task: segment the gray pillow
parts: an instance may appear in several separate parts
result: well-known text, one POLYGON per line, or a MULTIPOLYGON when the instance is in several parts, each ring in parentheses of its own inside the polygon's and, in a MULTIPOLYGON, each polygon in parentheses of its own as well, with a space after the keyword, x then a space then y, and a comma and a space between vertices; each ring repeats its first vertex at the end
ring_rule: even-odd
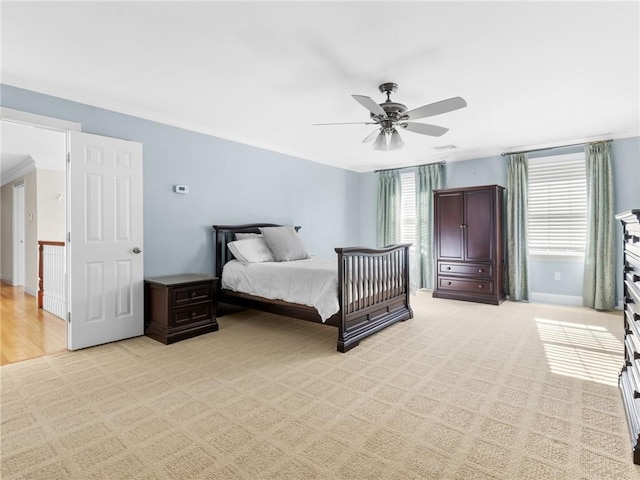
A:
POLYGON ((283 226, 281 227, 266 227, 260 228, 266 242, 275 257, 276 261, 287 261, 305 259, 310 258, 309 254, 300 238, 295 230, 293 226, 283 226))

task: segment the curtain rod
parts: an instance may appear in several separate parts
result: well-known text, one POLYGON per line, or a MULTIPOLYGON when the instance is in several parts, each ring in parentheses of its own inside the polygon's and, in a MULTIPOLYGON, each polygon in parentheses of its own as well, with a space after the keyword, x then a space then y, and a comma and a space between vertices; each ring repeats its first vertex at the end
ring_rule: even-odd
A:
POLYGON ((442 165, 446 165, 447 161, 443 160, 442 161, 423 164, 419 165, 415 165, 397 168, 384 169, 380 169, 374 170, 374 173, 396 170, 400 170, 412 168, 417 168, 423 166, 439 164, 442 165))
POLYGON ((592 143, 608 143, 613 141, 613 139, 605 139, 607 140, 602 140, 590 142, 584 142, 572 144, 554 146, 542 148, 510 152, 505 152, 501 153, 501 156, 505 156, 515 154, 519 154, 535 152, 542 151, 550 150, 559 148, 563 148, 576 146, 580 146, 592 143))

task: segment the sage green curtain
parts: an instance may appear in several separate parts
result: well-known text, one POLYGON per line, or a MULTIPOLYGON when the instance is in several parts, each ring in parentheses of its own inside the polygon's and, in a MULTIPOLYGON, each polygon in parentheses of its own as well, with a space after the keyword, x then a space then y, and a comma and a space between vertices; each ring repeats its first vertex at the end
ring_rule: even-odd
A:
POLYGON ((378 173, 377 222, 377 242, 380 247, 398 243, 400 236, 400 204, 401 198, 400 175, 398 170, 386 170, 378 173))
POLYGON ((512 154, 508 160, 506 198, 506 225, 507 229, 506 242, 506 274, 505 278, 507 294, 511 300, 520 301, 529 301, 530 294, 529 287, 527 236, 528 182, 528 163, 525 154, 512 154))
POLYGON ((609 142, 589 144, 585 146, 587 189, 587 232, 583 289, 583 300, 584 306, 600 310, 609 310, 615 307, 616 288, 614 211, 610 148, 609 142))
POLYGON ((416 171, 416 231, 415 254, 415 287, 433 290, 435 282, 435 265, 433 213, 433 191, 443 187, 443 166, 439 164, 419 166, 416 171))

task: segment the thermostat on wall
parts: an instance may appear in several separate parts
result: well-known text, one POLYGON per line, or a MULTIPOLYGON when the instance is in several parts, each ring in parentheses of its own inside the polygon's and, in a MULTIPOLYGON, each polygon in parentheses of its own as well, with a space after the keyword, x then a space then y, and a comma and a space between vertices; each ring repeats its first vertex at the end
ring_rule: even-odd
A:
POLYGON ((176 193, 185 194, 189 192, 189 190, 188 186, 184 185, 175 185, 174 188, 174 190, 176 193))

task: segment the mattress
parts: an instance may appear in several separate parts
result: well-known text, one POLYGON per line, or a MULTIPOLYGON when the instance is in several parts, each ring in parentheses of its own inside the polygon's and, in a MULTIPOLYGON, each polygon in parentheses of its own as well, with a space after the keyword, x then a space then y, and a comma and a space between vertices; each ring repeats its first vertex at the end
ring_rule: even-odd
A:
POLYGON ((273 262, 253 263, 245 265, 237 260, 232 260, 224 265, 222 276, 222 288, 265 298, 306 305, 316 309, 323 322, 339 311, 337 262, 336 258, 312 257, 308 259, 284 262, 273 262))

